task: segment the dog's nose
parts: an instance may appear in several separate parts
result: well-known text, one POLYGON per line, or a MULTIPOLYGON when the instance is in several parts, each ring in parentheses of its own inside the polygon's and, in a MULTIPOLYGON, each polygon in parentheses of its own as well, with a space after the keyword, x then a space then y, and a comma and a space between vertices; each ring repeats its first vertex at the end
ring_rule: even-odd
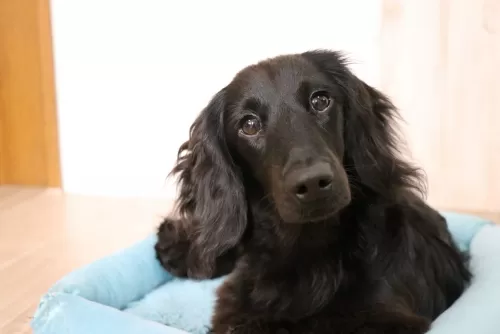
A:
POLYGON ((325 163, 317 163, 309 167, 294 171, 289 177, 288 183, 290 190, 295 197, 304 202, 317 200, 326 197, 332 192, 333 172, 329 165, 325 163))

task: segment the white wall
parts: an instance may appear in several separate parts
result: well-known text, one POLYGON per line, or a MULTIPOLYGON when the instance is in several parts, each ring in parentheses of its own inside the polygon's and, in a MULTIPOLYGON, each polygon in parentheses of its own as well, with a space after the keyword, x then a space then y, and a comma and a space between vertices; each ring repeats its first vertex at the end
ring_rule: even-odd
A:
POLYGON ((213 95, 241 68, 255 61, 282 53, 299 52, 317 48, 329 48, 347 51, 358 64, 352 67, 360 77, 376 86, 379 82, 379 38, 381 6, 379 0, 273 1, 247 1, 85 0, 52 0, 52 8, 56 79, 63 181, 63 188, 69 192, 104 195, 142 196, 174 194, 174 187, 165 184, 165 179, 174 162, 178 146, 187 138, 189 125, 213 95))

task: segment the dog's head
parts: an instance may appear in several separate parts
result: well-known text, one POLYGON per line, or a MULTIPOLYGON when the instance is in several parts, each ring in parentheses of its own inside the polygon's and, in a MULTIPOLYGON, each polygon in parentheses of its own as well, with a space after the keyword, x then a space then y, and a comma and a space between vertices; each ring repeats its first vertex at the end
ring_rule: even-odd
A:
POLYGON ((180 174, 180 212, 198 223, 198 242, 208 259, 224 252, 238 243, 246 229, 248 191, 269 198, 283 223, 306 223, 325 220, 349 205, 353 197, 373 193, 390 197, 395 187, 411 184, 414 170, 396 156, 396 141, 390 124, 395 110, 386 97, 354 76, 348 69, 342 56, 336 52, 313 51, 301 54, 282 56, 258 63, 239 72, 230 84, 218 92, 192 125, 190 139, 181 147, 179 161, 173 172, 180 174))
MULTIPOLYGON (((224 121, 224 131, 230 149, 238 165, 255 179, 266 195, 270 197, 283 221, 289 223, 298 223, 318 221, 334 214, 349 203, 351 195, 347 174, 343 166, 345 148, 343 106, 345 97, 340 86, 335 82, 336 78, 319 67, 312 57, 301 56, 284 56, 269 60, 247 68, 240 72, 229 86, 224 90, 226 95, 226 107, 224 121)), ((335 71, 347 71, 333 53, 329 62, 337 62, 335 71)))

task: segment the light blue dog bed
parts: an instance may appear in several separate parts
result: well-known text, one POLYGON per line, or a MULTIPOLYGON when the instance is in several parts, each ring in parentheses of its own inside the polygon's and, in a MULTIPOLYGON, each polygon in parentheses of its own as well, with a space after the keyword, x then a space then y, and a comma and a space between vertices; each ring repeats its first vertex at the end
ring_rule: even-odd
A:
MULTIPOLYGON (((182 333, 205 334, 208 329, 215 298, 214 290, 220 285, 223 278, 199 282, 174 279, 161 268, 156 260, 153 248, 156 237, 152 236, 141 242, 110 256, 103 258, 64 277, 53 286, 42 299, 31 324, 35 334, 105 334, 115 333, 126 334, 171 334, 182 333)), ((471 268, 475 276, 471 285, 457 302, 437 319, 429 333, 436 334, 491 334, 500 332, 500 227, 476 217, 444 212, 448 225, 455 239, 461 248, 471 253, 471 268)))

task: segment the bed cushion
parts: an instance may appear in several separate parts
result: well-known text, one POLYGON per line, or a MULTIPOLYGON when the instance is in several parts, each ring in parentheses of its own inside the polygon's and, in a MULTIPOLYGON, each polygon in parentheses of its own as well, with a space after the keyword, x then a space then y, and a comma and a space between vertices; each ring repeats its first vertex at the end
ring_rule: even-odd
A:
MULTIPOLYGON (((169 334, 184 333, 203 334, 207 333, 215 300, 215 290, 225 278, 197 281, 173 278, 161 268, 155 258, 153 246, 156 240, 154 234, 146 239, 121 251, 103 258, 70 273, 54 284, 42 298, 31 324, 35 334, 82 333, 102 334, 107 333, 134 334, 169 334)), ((500 227, 478 217, 450 212, 443 212, 452 235, 461 249, 471 252, 471 268, 475 276, 471 285, 458 301, 435 321, 430 333, 435 334, 467 333, 482 334, 497 333, 500 326, 500 290, 498 286, 500 279, 500 227)))

